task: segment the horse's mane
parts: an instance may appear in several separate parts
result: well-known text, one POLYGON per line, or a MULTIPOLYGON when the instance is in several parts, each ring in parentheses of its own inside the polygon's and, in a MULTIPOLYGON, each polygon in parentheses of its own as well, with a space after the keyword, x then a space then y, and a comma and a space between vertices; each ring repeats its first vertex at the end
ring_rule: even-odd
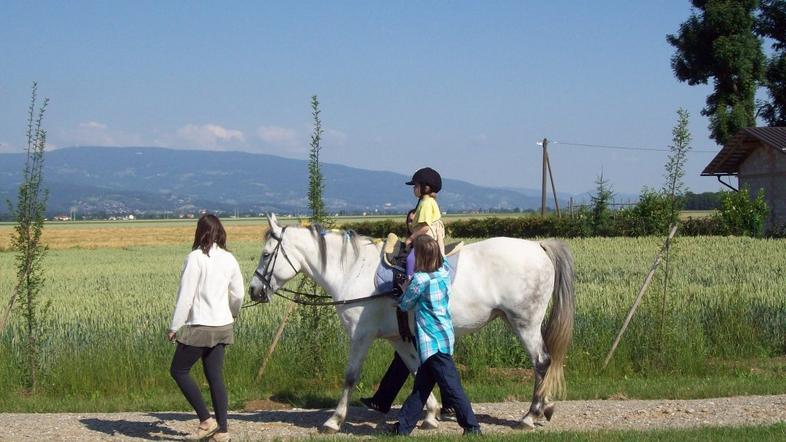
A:
POLYGON ((325 271, 327 263, 327 249, 326 236, 329 234, 340 235, 342 239, 341 254, 340 262, 343 269, 350 256, 350 250, 355 258, 359 256, 360 248, 365 245, 373 244, 373 240, 369 237, 357 234, 354 230, 347 230, 333 229, 327 230, 318 223, 313 223, 308 227, 319 249, 322 270, 325 271))

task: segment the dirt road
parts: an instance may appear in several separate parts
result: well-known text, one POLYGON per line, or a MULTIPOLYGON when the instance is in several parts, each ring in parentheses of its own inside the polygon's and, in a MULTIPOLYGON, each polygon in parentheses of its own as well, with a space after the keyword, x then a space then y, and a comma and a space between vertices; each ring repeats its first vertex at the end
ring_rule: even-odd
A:
MULTIPOLYGON (((738 426, 772 424, 786 421, 786 395, 752 396, 694 400, 613 400, 567 401, 558 403, 554 417, 552 421, 532 431, 635 429, 684 428, 704 426, 738 426)), ((197 423, 193 413, 177 412, 130 412, 115 413, 0 414, 0 440, 16 441, 25 440, 181 440, 197 423)), ((300 438, 318 435, 317 427, 330 416, 331 410, 290 409, 286 410, 265 410, 250 412, 231 412, 229 425, 235 441, 300 438)), ((500 433, 521 432, 514 427, 529 405, 521 402, 472 404, 485 433, 500 433)), ((395 421, 396 409, 386 416, 357 407, 351 407, 348 419, 340 433, 347 436, 373 436, 383 428, 385 423, 395 421)), ((436 432, 458 434, 462 431, 454 422, 443 422, 438 430, 416 430, 414 435, 436 432)))

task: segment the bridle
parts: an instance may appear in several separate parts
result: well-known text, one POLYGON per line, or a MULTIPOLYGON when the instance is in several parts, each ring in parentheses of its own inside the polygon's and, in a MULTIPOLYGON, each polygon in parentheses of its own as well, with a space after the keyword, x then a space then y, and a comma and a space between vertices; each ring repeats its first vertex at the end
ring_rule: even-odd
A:
MULTIPOLYGON (((272 294, 302 305, 318 306, 343 305, 356 303, 380 297, 387 297, 401 292, 394 290, 375 294, 365 297, 339 301, 321 301, 318 299, 331 299, 331 296, 292 290, 282 287, 272 292, 272 294), (291 297, 282 294, 281 292, 286 292, 295 296, 291 297)), ((263 272, 260 272, 258 268, 254 270, 254 274, 263 284, 263 290, 268 290, 272 288, 271 281, 278 257, 282 255, 286 261, 295 272, 296 274, 300 272, 294 265, 287 254, 286 249, 282 246, 283 236, 288 226, 283 226, 279 235, 276 235, 271 228, 270 237, 277 241, 263 272)), ((243 306, 243 308, 250 307, 264 302, 261 300, 243 306)))
POLYGON ((254 270, 254 275, 260 279, 264 285, 265 289, 271 289, 271 280, 273 276, 273 272, 280 252, 293 270, 297 273, 300 271, 295 267, 282 245, 283 236, 288 226, 284 226, 281 231, 280 235, 276 235, 271 229, 270 236, 278 242, 270 255, 271 259, 269 259, 264 271, 264 273, 260 272, 258 268, 254 270))

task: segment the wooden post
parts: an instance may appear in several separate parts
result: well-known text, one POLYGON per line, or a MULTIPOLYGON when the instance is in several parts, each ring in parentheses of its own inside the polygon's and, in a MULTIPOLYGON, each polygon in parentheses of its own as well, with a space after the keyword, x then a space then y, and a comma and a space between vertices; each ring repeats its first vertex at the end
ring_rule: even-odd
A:
POLYGON ((547 191, 547 149, 548 141, 545 137, 542 142, 543 153, 542 166, 542 185, 541 212, 541 216, 545 216, 546 205, 547 191))
POLYGON ((549 179, 551 183, 552 190, 554 198, 556 213, 558 217, 561 217, 559 204, 556 191, 555 184, 552 173, 552 170, 550 166, 550 160, 547 153, 544 152, 545 157, 549 175, 549 179))
POLYGON ((605 370, 616 349, 620 342, 623 335, 640 303, 643 296, 650 284, 656 270, 661 261, 663 253, 668 247, 671 240, 674 236, 677 230, 677 224, 674 224, 664 244, 658 253, 654 262, 628 313, 622 326, 606 358, 601 370, 605 370))
POLYGON ((297 304, 290 302, 289 306, 277 330, 273 340, 259 369, 256 378, 256 382, 259 382, 262 378, 266 369, 266 367, 274 351, 288 321, 289 316, 294 309, 297 304))

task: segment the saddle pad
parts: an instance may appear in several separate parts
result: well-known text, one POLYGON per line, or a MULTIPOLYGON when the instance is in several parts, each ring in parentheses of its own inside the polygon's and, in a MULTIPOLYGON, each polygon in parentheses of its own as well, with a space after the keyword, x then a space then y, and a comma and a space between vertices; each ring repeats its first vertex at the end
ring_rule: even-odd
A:
MULTIPOLYGON (((392 291, 394 287, 394 268, 387 264, 383 258, 375 273, 374 281, 377 293, 382 293, 392 291)), ((451 255, 446 258, 448 265, 451 283, 453 283, 455 279, 456 271, 461 253, 460 251, 451 255)))

